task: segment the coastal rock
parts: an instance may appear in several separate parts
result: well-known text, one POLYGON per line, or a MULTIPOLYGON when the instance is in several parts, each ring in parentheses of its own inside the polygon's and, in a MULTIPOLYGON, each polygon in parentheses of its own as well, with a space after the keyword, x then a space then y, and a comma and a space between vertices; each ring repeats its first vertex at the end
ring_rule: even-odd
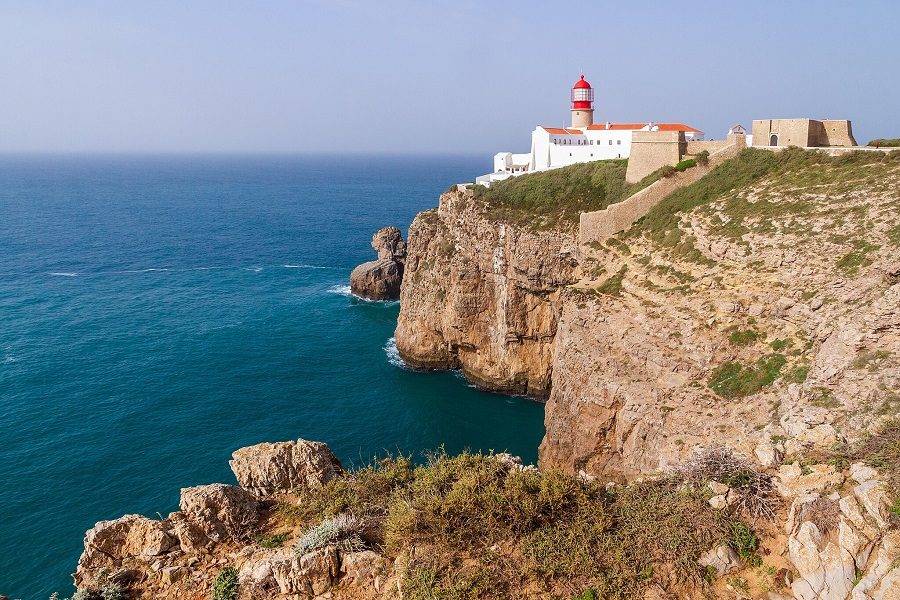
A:
POLYGON ((131 514, 112 520, 98 522, 93 528, 87 531, 84 540, 84 549, 79 561, 75 577, 76 585, 89 585, 94 583, 93 574, 101 568, 113 569, 122 566, 123 562, 133 558, 147 563, 156 557, 164 554, 177 546, 177 541, 169 532, 167 522, 155 520, 139 515, 131 514))
POLYGON ((378 255, 378 259, 361 264, 352 271, 350 277, 351 293, 364 298, 375 300, 389 300, 399 298, 404 271, 404 265, 406 257, 406 244, 403 240, 400 230, 395 227, 385 227, 378 231, 373 237, 371 245, 378 255))
POLYGON ((543 398, 550 392, 550 376, 562 289, 575 280, 577 246, 573 228, 545 230, 491 219, 481 209, 470 191, 454 188, 442 195, 438 209, 420 213, 411 225, 398 322, 395 337, 399 354, 409 366, 421 369, 460 369, 469 381, 482 388, 543 398))
POLYGON ((181 489, 180 506, 187 519, 212 541, 219 543, 231 541, 240 542, 247 537, 258 518, 258 502, 250 492, 239 487, 222 484, 213 484, 181 489))
POLYGON ((376 577, 387 569, 388 562, 385 558, 373 551, 363 551, 341 554, 340 571, 342 575, 341 583, 361 588, 376 587, 376 577))
POLYGON ((293 556, 271 561, 271 567, 272 575, 282 594, 299 594, 305 597, 315 597, 330 591, 332 584, 339 575, 340 571, 340 563, 337 548, 329 546, 306 554, 300 557, 293 556))
POLYGON ((233 454, 229 463, 241 487, 260 497, 279 491, 287 491, 306 488, 317 488, 343 473, 342 465, 326 444, 299 439, 291 442, 263 443, 238 449, 233 454))
POLYGON ((394 300, 400 297, 401 286, 403 275, 403 264, 393 260, 385 259, 363 263, 358 266, 351 272, 350 281, 352 294, 372 300, 394 300))

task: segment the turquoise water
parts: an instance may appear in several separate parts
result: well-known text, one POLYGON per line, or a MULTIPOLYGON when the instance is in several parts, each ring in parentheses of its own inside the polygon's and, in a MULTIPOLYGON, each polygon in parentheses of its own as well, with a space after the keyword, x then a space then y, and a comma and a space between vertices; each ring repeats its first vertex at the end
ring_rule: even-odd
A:
POLYGON ((374 258, 368 241, 376 228, 393 223, 405 231, 416 212, 434 206, 441 191, 484 170, 481 159, 460 157, 414 158, 184 157, 1 157, 0 167, 0 541, 0 593, 23 599, 45 599, 54 589, 68 594, 84 531, 97 521, 128 513, 165 514, 177 508, 179 487, 234 479, 226 463, 235 448, 255 443, 302 437, 327 442, 345 463, 360 463, 385 450, 417 454, 436 447, 508 450, 533 462, 542 433, 543 407, 530 401, 478 392, 453 373, 414 373, 392 363, 390 343, 399 305, 358 301, 347 294, 348 273, 357 263, 374 258))

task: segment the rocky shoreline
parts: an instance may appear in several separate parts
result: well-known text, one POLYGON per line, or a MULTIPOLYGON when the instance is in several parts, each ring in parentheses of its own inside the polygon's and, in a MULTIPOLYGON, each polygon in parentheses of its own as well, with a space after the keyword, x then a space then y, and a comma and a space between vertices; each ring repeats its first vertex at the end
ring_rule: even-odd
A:
MULTIPOLYGON (((235 598, 380 599, 420 597, 409 592, 419 549, 389 547, 366 532, 373 525, 363 514, 346 511, 329 517, 328 511, 292 528, 276 517, 291 506, 306 511, 304 503, 319 502, 350 476, 325 444, 300 439, 292 442, 266 443, 237 450, 230 464, 240 485, 214 484, 181 489, 180 510, 159 521, 134 514, 96 524, 85 536, 83 552, 73 579, 86 598, 110 585, 133 598, 210 598, 229 576, 235 598)), ((698 502, 707 502, 710 515, 755 515, 752 549, 730 543, 711 547, 695 556, 697 570, 708 573, 706 584, 663 579, 642 594, 646 600, 675 597, 751 597, 740 593, 744 586, 770 586, 767 598, 882 600, 895 599, 900 588, 900 532, 892 515, 884 481, 876 470, 859 461, 837 470, 834 465, 790 463, 763 470, 724 448, 701 454, 667 475, 699 491, 698 502)), ((499 478, 548 477, 508 455, 489 455, 472 464, 496 463, 499 478)), ((515 597, 546 597, 547 593, 523 588, 515 597)), ((575 485, 594 486, 593 478, 584 475, 575 485)), ((391 473, 391 463, 368 474, 391 473)), ((616 487, 606 484, 606 495, 616 487)))

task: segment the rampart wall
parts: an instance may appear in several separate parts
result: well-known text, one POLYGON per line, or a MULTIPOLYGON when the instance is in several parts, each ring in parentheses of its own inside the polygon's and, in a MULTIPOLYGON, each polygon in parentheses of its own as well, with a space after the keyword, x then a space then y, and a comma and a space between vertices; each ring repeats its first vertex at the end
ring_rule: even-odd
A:
POLYGON ((626 174, 626 182, 634 184, 666 164, 675 165, 686 152, 687 146, 683 132, 655 131, 635 131, 633 135, 626 174))
POLYGON ((746 145, 744 135, 729 136, 727 145, 712 153, 708 165, 694 167, 659 180, 621 202, 614 204, 603 210, 581 213, 579 228, 579 244, 602 241, 627 228, 638 219, 644 216, 660 201, 678 188, 688 185, 698 180, 708 173, 718 164, 737 155, 746 145))

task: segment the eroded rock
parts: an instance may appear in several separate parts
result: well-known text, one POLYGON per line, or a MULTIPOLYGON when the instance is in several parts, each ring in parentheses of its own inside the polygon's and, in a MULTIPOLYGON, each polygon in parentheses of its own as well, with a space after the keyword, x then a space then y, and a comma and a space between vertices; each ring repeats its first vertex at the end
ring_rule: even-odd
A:
POLYGON ((243 488, 218 483, 181 489, 180 507, 186 518, 209 539, 218 543, 231 541, 236 542, 243 541, 249 534, 258 517, 258 502, 252 494, 243 488))
POLYGON ((378 256, 377 260, 364 263, 356 267, 351 273, 350 279, 351 293, 364 298, 376 300, 387 300, 399 298, 406 257, 406 244, 403 240, 400 230, 395 227, 384 227, 373 236, 372 245, 378 256))
POLYGON ((229 463, 241 487, 259 496, 264 496, 277 491, 288 491, 296 489, 316 489, 343 473, 342 465, 326 444, 299 439, 291 442, 263 443, 239 449, 232 454, 233 458, 229 463))

